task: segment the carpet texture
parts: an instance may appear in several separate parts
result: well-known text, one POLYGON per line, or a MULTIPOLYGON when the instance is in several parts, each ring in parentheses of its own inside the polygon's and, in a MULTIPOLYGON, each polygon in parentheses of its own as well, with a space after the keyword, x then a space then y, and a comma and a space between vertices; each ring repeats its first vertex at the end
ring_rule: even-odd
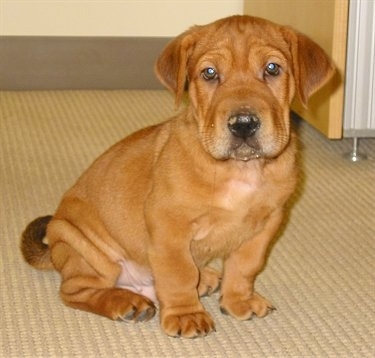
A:
POLYGON ((343 158, 343 153, 351 151, 352 140, 329 141, 304 122, 298 125, 301 141, 302 179, 295 197, 289 220, 274 247, 267 264, 256 284, 257 289, 274 303, 278 310, 265 318, 239 322, 219 313, 218 294, 202 300, 215 319, 217 332, 203 339, 190 340, 169 338, 160 331, 157 317, 145 324, 129 324, 116 322, 91 314, 65 307, 58 297, 59 275, 55 272, 38 272, 24 263, 19 250, 20 235, 27 223, 38 216, 53 213, 62 195, 96 157, 117 140, 139 128, 162 120, 174 113, 173 98, 165 91, 54 91, 48 92, 0 92, 0 244, 0 300, 0 357, 375 357, 375 160, 375 139, 362 139, 360 149, 367 152, 369 160, 353 164, 343 158))

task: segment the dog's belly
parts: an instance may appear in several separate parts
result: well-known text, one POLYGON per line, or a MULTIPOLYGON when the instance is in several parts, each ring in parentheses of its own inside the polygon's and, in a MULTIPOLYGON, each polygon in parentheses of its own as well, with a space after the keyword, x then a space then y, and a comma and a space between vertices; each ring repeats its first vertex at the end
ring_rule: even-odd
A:
POLYGON ((148 298, 154 302, 158 302, 157 301, 154 285, 154 281, 151 272, 147 269, 141 266, 130 260, 123 259, 118 262, 122 268, 121 272, 116 282, 116 287, 123 288, 144 296, 148 298))

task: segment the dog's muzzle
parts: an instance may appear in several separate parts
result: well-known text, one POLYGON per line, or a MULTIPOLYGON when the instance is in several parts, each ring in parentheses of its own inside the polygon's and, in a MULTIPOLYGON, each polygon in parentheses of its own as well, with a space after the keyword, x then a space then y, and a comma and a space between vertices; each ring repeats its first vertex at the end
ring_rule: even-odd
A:
POLYGON ((251 113, 238 113, 231 116, 228 121, 228 128, 231 133, 236 137, 241 138, 245 140, 250 137, 254 135, 260 127, 260 122, 259 118, 255 115, 251 113))
POLYGON ((231 135, 229 153, 229 157, 234 158, 232 159, 247 161, 251 159, 259 159, 262 155, 262 150, 257 133, 261 126, 261 121, 258 116, 250 112, 239 112, 230 116, 227 123, 227 126, 231 135))

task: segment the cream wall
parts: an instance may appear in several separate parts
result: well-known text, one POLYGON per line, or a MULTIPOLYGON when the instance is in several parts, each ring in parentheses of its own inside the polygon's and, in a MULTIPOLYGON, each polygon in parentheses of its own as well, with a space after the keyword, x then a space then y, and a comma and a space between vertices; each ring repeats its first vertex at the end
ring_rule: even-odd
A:
POLYGON ((40 36, 158 36, 165 37, 174 36, 194 24, 203 24, 225 16, 243 13, 243 0, 104 0, 46 0, 42 1, 30 0, 0 0, 0 35, 10 35, 23 36, 27 35, 40 36))

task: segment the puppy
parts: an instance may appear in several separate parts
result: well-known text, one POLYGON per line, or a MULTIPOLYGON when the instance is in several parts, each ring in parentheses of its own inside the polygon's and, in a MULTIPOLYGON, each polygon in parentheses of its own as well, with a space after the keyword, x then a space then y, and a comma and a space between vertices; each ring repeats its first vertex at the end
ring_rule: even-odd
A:
POLYGON ((140 130, 116 144, 95 161, 64 196, 54 215, 36 219, 24 231, 20 247, 27 262, 39 269, 54 269, 60 272, 62 279, 60 293, 63 302, 69 306, 88 311, 116 320, 146 321, 153 317, 158 303, 162 330, 168 335, 187 337, 205 336, 214 330, 214 322, 198 298, 220 288, 220 306, 222 312, 240 320, 247 320, 254 314, 263 318, 273 307, 270 302, 254 291, 254 281, 264 264, 268 246, 280 227, 286 202, 293 192, 297 183, 296 140, 290 124, 290 104, 296 94, 304 105, 310 96, 328 81, 334 71, 332 64, 322 49, 310 39, 288 27, 281 26, 262 19, 248 16, 232 16, 207 25, 193 27, 169 43, 158 59, 155 67, 158 78, 175 95, 177 106, 188 96, 188 103, 180 114, 160 124, 140 130))

